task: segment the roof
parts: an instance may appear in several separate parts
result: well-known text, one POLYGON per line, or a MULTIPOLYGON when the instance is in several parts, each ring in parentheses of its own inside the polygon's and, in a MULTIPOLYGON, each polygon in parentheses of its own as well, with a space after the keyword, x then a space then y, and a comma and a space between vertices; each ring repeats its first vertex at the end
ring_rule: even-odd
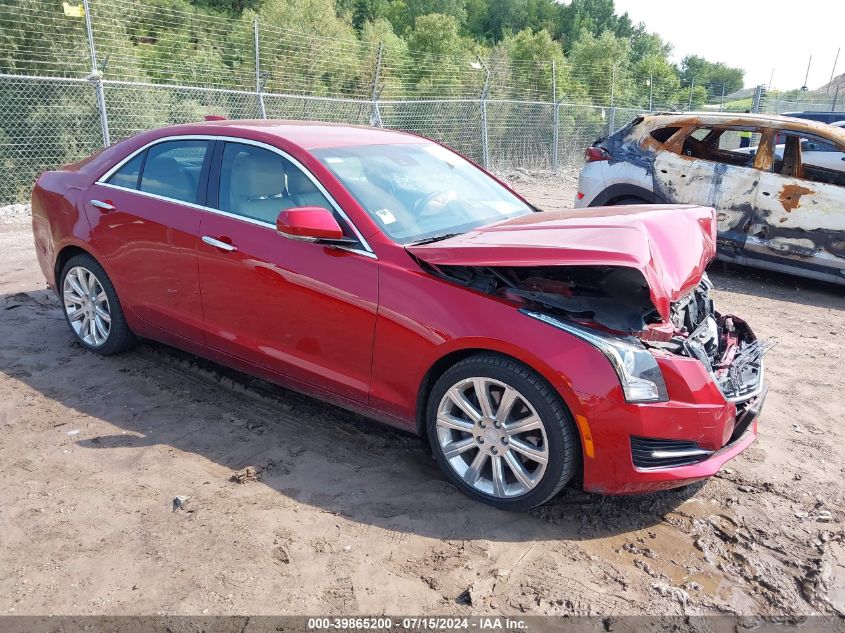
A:
POLYGON ((845 130, 821 122, 773 114, 761 114, 726 112, 686 112, 680 113, 665 112, 648 115, 643 115, 644 120, 653 126, 668 125, 718 125, 741 126, 745 125, 762 128, 786 129, 836 139, 840 142, 845 143, 845 130))
POLYGON ((408 133, 373 127, 334 123, 264 119, 256 120, 218 120, 201 122, 191 125, 201 129, 196 132, 230 134, 234 131, 251 131, 274 135, 309 150, 322 148, 374 144, 409 144, 427 142, 424 138, 408 133))

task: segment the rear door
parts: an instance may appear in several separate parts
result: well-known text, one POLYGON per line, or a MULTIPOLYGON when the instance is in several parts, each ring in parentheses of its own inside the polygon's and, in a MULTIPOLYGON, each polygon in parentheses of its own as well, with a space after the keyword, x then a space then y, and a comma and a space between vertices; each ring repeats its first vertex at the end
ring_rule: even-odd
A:
POLYGON ((155 143, 106 174, 86 192, 85 209, 92 228, 92 245, 106 259, 125 304, 140 318, 173 334, 196 341, 203 341, 203 328, 197 264, 197 245, 207 173, 210 163, 210 140, 196 137, 180 137, 155 143))
POLYGON ((749 256, 786 266, 799 268, 806 272, 845 278, 845 161, 823 161, 818 159, 818 148, 826 148, 824 153, 832 156, 841 155, 845 149, 829 139, 819 139, 805 134, 782 130, 778 136, 784 140, 782 156, 774 160, 770 169, 761 173, 756 209, 746 246, 749 256))
POLYGON ((769 132, 752 127, 734 128, 713 126, 696 128, 688 131, 678 153, 668 150, 660 151, 655 158, 654 175, 655 195, 667 202, 712 206, 717 212, 720 251, 735 255, 743 246, 752 217, 760 173, 759 166, 763 161, 752 141, 752 147, 740 148, 741 139, 750 132, 755 139, 769 137, 769 132))

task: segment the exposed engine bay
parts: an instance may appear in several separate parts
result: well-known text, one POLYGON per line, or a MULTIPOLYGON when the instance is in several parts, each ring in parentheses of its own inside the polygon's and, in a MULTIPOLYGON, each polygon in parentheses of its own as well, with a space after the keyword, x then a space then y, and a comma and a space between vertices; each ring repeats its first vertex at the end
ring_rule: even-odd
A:
POLYGON ((663 322, 651 300, 648 284, 638 269, 619 266, 561 266, 527 267, 435 266, 425 265, 434 273, 478 291, 527 304, 548 313, 583 323, 595 323, 605 328, 637 337, 643 345, 699 360, 713 377, 727 399, 733 402, 742 402, 756 396, 764 386, 762 357, 772 344, 758 340, 746 322, 738 317, 717 312, 710 297, 713 286, 705 274, 696 288, 671 305, 670 327, 658 337, 645 335, 650 326, 659 326, 663 322))
POLYGON ((641 272, 633 268, 618 266, 566 266, 520 267, 426 266, 442 276, 481 292, 535 305, 571 319, 592 321, 612 330, 627 332, 640 332, 649 324, 660 322, 660 318, 650 299, 649 287, 641 272))
POLYGON ((697 287, 685 297, 672 304, 671 318, 676 334, 667 342, 645 342, 647 346, 659 347, 674 353, 698 359, 714 377, 722 392, 729 401, 742 402, 758 394, 763 385, 763 370, 762 357, 773 346, 772 342, 758 339, 745 321, 734 315, 722 315, 715 310, 710 295, 713 286, 705 274, 697 287))

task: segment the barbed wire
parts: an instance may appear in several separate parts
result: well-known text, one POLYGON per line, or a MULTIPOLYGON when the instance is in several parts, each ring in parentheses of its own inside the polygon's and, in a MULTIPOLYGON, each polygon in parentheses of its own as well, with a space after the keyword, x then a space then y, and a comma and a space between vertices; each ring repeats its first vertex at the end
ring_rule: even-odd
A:
POLYGON ((255 14, 236 18, 123 0, 90 0, 90 20, 99 73, 93 74, 85 15, 66 15, 53 4, 9 1, 0 6, 0 164, 8 176, 0 180, 0 203, 25 199, 39 172, 80 159, 101 147, 107 135, 114 142, 146 129, 199 120, 210 113, 233 118, 284 118, 380 125, 417 133, 440 141, 495 170, 522 167, 547 169, 580 164, 585 146, 644 112, 697 109, 777 112, 833 109, 839 94, 767 93, 761 89, 730 94, 727 84, 652 72, 634 64, 580 63, 575 59, 529 61, 511 58, 502 47, 494 48, 482 59, 470 52, 442 55, 408 49, 402 42, 386 44, 358 39, 309 34, 263 22, 255 14))

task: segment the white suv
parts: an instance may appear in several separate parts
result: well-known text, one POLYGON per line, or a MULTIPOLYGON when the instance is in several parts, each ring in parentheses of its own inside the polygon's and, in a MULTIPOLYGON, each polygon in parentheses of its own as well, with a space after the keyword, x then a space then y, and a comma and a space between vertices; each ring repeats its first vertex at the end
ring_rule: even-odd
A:
POLYGON ((725 260, 845 284, 845 128, 784 116, 725 113, 666 113, 639 117, 618 131, 587 149, 574 206, 578 207, 652 203, 685 203, 711 206, 716 210, 719 223, 718 256, 725 260))

